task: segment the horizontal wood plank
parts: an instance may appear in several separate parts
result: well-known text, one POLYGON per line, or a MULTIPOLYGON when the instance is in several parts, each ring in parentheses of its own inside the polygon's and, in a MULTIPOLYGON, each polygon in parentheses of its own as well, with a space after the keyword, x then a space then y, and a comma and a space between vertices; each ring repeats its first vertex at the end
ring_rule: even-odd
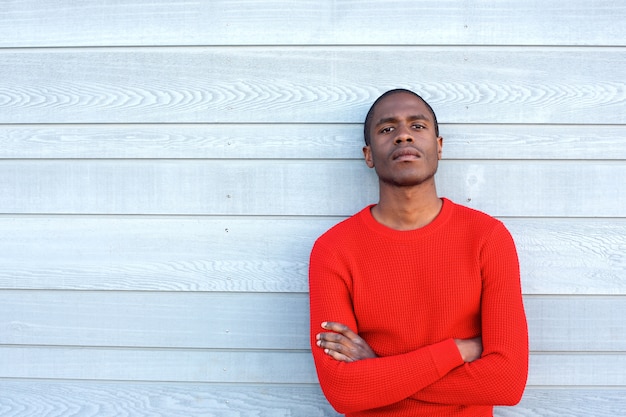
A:
MULTIPOLYGON (((279 351, 233 351, 112 349, 76 347, 72 348, 50 347, 14 347, 0 346, 0 378, 58 379, 163 382, 170 381, 251 384, 315 384, 317 379, 310 352, 279 351)), ((601 387, 626 385, 626 373, 622 372, 626 364, 626 354, 531 354, 528 386, 557 387, 596 386, 601 387)))
MULTIPOLYGON (((108 417, 112 415, 125 414, 137 417, 157 417, 224 416, 233 414, 242 417, 255 417, 262 415, 277 417, 305 416, 310 417, 325 417, 338 416, 327 402, 318 386, 232 385, 185 383, 150 383, 62 381, 0 380, 0 390, 3 400, 0 416, 33 415, 39 417, 108 417)), ((494 417, 532 417, 554 415, 573 417, 617 417, 626 409, 626 397, 621 389, 554 389, 528 387, 521 402, 516 407, 496 407, 494 417)))
MULTIPOLYGON (((373 170, 369 170, 362 161, 216 160, 212 161, 142 160, 95 161, 91 160, 0 160, 0 214, 131 214, 240 215, 317 215, 344 216, 352 214, 378 199, 377 179, 373 170)), ((438 177, 438 190, 442 195, 496 216, 557 217, 622 217, 626 206, 626 187, 616 187, 609 179, 626 178, 626 166, 618 161, 593 161, 581 163, 574 161, 450 161, 441 162, 438 177)))
POLYGON ((49 217, 0 217, 0 288, 15 289, 58 289, 103 290, 255 292, 306 292, 309 254, 315 238, 341 219, 214 217, 101 217, 67 216, 49 217))
MULTIPOLYGON (((316 238, 343 218, 294 217, 290 218, 243 217, 207 217, 39 216, 0 216, 0 288, 13 289, 153 291, 302 292, 308 291, 308 261, 311 248, 316 238)), ((626 222, 621 219, 565 219, 551 218, 525 219, 505 218, 504 222, 515 239, 520 260, 524 294, 603 294, 626 295, 626 222)))
POLYGON ((529 386, 519 407, 497 407, 495 417, 580 416, 626 416, 626 191, 620 186, 626 176, 626 81, 626 7, 612 0, 556 2, 502 0, 391 2, 348 0, 342 2, 217 0, 208 2, 100 1, 57 1, 53 8, 37 0, 2 2, 0 29, 0 417, 139 416, 336 416, 319 389, 309 350, 307 279, 308 256, 314 238, 336 222, 377 200, 376 176, 362 163, 362 120, 371 102, 388 88, 407 87, 420 93, 436 108, 445 145, 437 183, 440 194, 503 219, 518 244, 531 347, 529 386))
POLYGON ((127 2, 106 1, 86 2, 58 1, 53 9, 35 0, 6 3, 0 19, 0 47, 144 45, 237 45, 246 44, 265 45, 282 44, 305 45, 330 44, 473 44, 550 45, 624 45, 626 33, 622 24, 626 15, 623 7, 613 1, 584 2, 580 0, 569 2, 566 8, 557 2, 526 1, 522 4, 512 0, 495 2, 481 1, 462 2, 450 1, 396 1, 383 7, 379 1, 345 1, 337 2, 297 1, 263 1, 157 2, 146 0, 127 2), (588 23, 592 15, 593 24, 588 23))
POLYGON ((0 322, 5 330, 0 335, 0 344, 28 344, 43 345, 184 348, 251 349, 309 349, 308 328, 308 300, 306 294, 242 294, 222 293, 64 292, 10 292, 0 292, 0 322))
MULTIPOLYGON (((212 293, 82 292, 0 291, 0 344, 26 345, 137 347, 217 349, 309 349, 308 298, 306 294, 212 293)), ((531 350, 545 352, 615 352, 626 351, 626 297, 597 297, 525 296, 525 304, 528 318, 531 350)))
POLYGON ((313 384, 292 386, 282 385, 230 385, 187 383, 144 383, 48 381, 22 381, 0 380, 0 390, 3 400, 0 409, 0 417, 26 416, 41 417, 107 417, 123 415, 138 417, 191 417, 195 416, 280 417, 304 416, 309 417, 339 417, 325 399, 319 387, 313 384))
POLYGON ((531 350, 538 352, 626 352, 626 324, 621 323, 626 315, 626 297, 594 297, 566 296, 552 297, 548 296, 538 297, 526 296, 524 301, 528 322, 531 350))
POLYGON ((564 219, 547 218, 543 219, 504 219, 505 224, 511 232, 516 242, 520 263, 524 294, 575 294, 579 295, 590 294, 626 294, 626 283, 624 279, 626 275, 626 224, 623 219, 564 219))
POLYGON ((380 93, 390 88, 408 87, 422 94, 435 108, 442 123, 625 124, 626 82, 623 77, 626 56, 620 48, 533 48, 518 50, 509 48, 429 47, 402 47, 240 48, 197 48, 5 51, 0 62, 0 123, 334 123, 361 123, 368 108, 380 93), (402 65, 381 66, 380 62, 396 62, 399 56, 406 56, 402 65))
POLYGON ((540 387, 527 387, 521 402, 513 407, 495 407, 494 417, 538 417, 557 416, 580 417, 615 417, 623 414, 626 409, 626 398, 624 389, 601 388, 593 389, 580 388, 552 389, 540 387))
MULTIPOLYGON (((225 124, 123 125, 0 125, 0 159, 243 159, 362 159, 363 132, 361 123, 349 124, 321 124, 225 124)), ((562 160, 577 159, 626 160, 626 126, 580 125, 516 125, 442 124, 439 129, 444 137, 444 159, 505 159, 562 160)))
POLYGON ((280 352, 270 351, 215 351, 168 349, 164 350, 152 349, 116 349, 73 347, 12 347, 0 346, 0 377, 26 378, 135 381, 161 381, 230 383, 279 384, 312 384, 317 382, 312 357, 308 351, 297 352, 291 351, 280 352))

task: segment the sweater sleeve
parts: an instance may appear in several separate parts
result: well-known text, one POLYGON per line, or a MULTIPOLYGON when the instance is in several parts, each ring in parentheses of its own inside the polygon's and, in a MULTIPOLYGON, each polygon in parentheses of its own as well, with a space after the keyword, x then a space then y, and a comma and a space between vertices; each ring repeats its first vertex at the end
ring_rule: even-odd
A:
POLYGON ((369 359, 348 363, 337 361, 324 353, 322 349, 316 345, 316 334, 325 331, 320 324, 325 321, 333 321, 343 323, 358 333, 358 325, 353 310, 351 298, 351 282, 347 268, 342 262, 338 261, 332 250, 318 243, 314 247, 311 255, 309 275, 310 303, 310 339, 315 366, 321 387, 330 404, 340 413, 347 413, 376 408, 392 404, 409 397, 416 392, 438 380, 453 369, 464 363, 453 339, 449 339, 400 355, 369 359))
POLYGON ((513 239, 502 223, 498 223, 482 248, 481 255, 483 287, 481 309, 483 353, 480 359, 457 368, 433 384, 418 392, 411 398, 437 403, 472 405, 516 405, 520 400, 526 384, 528 369, 528 340, 527 323, 522 300, 518 259, 513 239))

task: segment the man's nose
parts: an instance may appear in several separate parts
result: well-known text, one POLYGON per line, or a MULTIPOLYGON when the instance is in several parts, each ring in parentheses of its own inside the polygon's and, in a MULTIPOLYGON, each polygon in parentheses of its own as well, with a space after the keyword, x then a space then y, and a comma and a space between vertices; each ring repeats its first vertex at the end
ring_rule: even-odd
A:
POLYGON ((408 142, 410 143, 414 141, 410 132, 407 128, 403 128, 398 128, 397 133, 397 135, 395 139, 395 144, 399 144, 404 142, 408 142))

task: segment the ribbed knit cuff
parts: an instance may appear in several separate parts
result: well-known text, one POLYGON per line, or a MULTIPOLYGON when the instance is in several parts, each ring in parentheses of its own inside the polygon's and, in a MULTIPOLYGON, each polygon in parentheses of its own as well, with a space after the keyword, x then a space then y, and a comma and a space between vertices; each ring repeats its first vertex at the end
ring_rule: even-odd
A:
POLYGON ((438 343, 429 346, 430 353, 440 377, 444 376, 453 369, 463 364, 464 363, 463 359, 455 342, 454 339, 450 338, 438 343))

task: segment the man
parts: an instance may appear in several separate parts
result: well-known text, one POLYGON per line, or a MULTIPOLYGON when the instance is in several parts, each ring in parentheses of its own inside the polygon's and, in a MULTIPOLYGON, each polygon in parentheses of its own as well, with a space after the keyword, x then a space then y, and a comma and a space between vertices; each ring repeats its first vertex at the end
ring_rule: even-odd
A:
POLYGON ((374 168, 379 179, 379 201, 330 229, 315 242, 310 259, 311 346, 320 384, 328 400, 337 411, 351 417, 362 416, 396 417, 413 416, 493 416, 493 405, 513 405, 519 402, 526 384, 528 365, 528 344, 527 325, 521 295, 518 260, 512 237, 501 222, 487 215, 438 196, 434 178, 442 152, 443 139, 439 134, 437 120, 433 110, 419 95, 407 90, 390 90, 377 99, 367 115, 364 128, 365 144, 363 150, 366 166, 374 168))

